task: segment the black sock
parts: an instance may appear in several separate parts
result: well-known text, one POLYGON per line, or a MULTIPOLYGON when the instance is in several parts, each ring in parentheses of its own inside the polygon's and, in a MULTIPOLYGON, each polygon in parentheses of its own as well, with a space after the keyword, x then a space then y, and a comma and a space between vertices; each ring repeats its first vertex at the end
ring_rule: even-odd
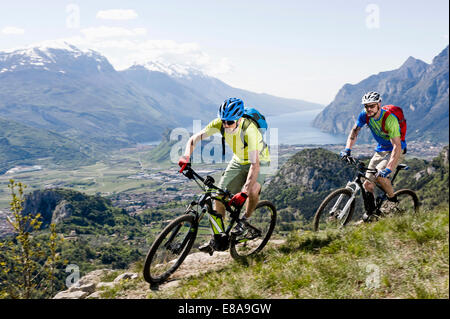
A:
POLYGON ((375 201, 374 194, 370 192, 367 192, 369 205, 368 206, 368 210, 370 214, 374 212, 375 210, 375 201))

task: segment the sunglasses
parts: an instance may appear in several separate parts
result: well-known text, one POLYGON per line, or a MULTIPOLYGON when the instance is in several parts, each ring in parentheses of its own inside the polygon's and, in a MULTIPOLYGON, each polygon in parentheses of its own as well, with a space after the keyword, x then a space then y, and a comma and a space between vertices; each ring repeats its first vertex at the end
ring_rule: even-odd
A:
POLYGON ((368 105, 367 104, 363 106, 367 109, 375 109, 373 108, 377 107, 378 104, 374 104, 368 105))
POLYGON ((226 125, 230 125, 228 126, 234 125, 236 121, 232 121, 222 120, 222 123, 226 125))

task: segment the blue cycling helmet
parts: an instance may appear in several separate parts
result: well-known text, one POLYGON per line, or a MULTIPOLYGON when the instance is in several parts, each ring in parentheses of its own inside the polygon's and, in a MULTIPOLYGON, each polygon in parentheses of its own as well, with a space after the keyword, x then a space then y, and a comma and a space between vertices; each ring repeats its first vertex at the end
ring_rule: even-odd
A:
POLYGON ((219 108, 218 115, 221 119, 222 120, 231 121, 235 121, 242 117, 244 113, 244 103, 241 99, 237 98, 230 98, 225 100, 219 108))

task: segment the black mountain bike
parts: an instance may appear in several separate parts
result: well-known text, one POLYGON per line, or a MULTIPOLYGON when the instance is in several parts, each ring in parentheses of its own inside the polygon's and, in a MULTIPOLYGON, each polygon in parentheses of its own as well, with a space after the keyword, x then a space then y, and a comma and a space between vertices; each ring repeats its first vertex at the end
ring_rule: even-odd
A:
MULTIPOLYGON (((338 189, 329 194, 323 201, 316 212, 313 221, 313 229, 316 231, 331 227, 342 227, 348 224, 352 217, 355 209, 356 197, 361 190, 365 211, 369 212, 370 203, 367 192, 363 186, 363 179, 369 179, 365 177, 365 172, 374 173, 378 171, 366 168, 365 164, 352 157, 348 157, 347 162, 353 165, 356 169, 356 177, 352 182, 348 182, 345 188, 338 189)), ((375 199, 375 211, 369 215, 368 221, 376 221, 381 217, 390 214, 398 214, 410 212, 418 213, 420 204, 418 197, 414 191, 409 189, 403 189, 399 190, 394 193, 398 199, 398 203, 390 202, 387 198, 386 192, 375 181, 371 180, 383 193, 375 199)), ((404 164, 399 164, 391 180, 392 186, 400 170, 409 170, 408 166, 404 164)))
POLYGON ((220 189, 214 185, 215 181, 210 175, 205 178, 198 175, 188 164, 182 173, 188 178, 194 180, 203 191, 197 200, 192 201, 187 207, 185 213, 169 223, 156 238, 149 251, 146 258, 143 271, 144 279, 153 286, 160 284, 168 279, 170 275, 174 273, 182 263, 191 249, 197 236, 200 222, 206 213, 209 220, 215 243, 214 250, 219 251, 226 251, 229 247, 231 256, 236 260, 243 261, 249 256, 257 253, 262 250, 269 240, 275 227, 276 219, 276 208, 271 202, 264 200, 259 202, 247 223, 246 231, 237 237, 231 230, 235 223, 241 221, 240 214, 242 208, 231 207, 228 203, 233 195, 229 191, 220 189), (226 230, 223 222, 219 214, 213 210, 213 200, 220 200, 225 206, 226 210, 230 215, 231 219, 226 230))

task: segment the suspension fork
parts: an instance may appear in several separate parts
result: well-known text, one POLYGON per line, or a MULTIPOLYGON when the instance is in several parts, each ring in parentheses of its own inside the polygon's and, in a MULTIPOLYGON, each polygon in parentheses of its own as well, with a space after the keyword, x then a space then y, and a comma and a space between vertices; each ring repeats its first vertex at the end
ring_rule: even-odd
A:
MULTIPOLYGON (((336 216, 339 218, 343 216, 343 213, 347 211, 350 206, 351 203, 354 198, 356 191, 359 190, 359 186, 354 182, 348 182, 346 186, 346 188, 351 190, 353 194, 352 195, 349 201, 348 201, 343 209, 343 210, 339 216, 336 216), (350 187, 354 185, 355 186, 355 190, 352 188, 350 187)), ((336 202, 332 208, 330 212, 330 215, 333 216, 337 210, 338 207, 342 201, 345 195, 341 194, 336 202)))
MULTIPOLYGON (((346 215, 357 194, 361 188, 361 187, 357 181, 352 181, 354 182, 348 182, 345 188, 351 190, 352 194, 350 198, 345 205, 341 212, 336 218, 340 219, 346 215)), ((345 195, 341 194, 332 209, 332 213, 334 214, 341 201, 343 200, 344 196, 345 195)))

